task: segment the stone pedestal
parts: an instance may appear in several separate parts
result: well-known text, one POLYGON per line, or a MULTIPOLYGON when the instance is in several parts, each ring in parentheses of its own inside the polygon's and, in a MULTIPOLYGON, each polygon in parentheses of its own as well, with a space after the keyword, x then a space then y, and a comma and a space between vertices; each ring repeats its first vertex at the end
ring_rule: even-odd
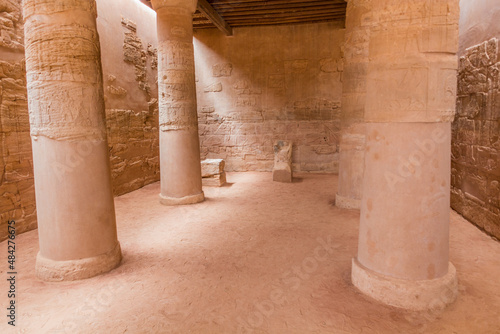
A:
POLYGON ((225 161, 222 159, 206 159, 201 162, 202 178, 202 185, 210 187, 219 187, 223 186, 226 182, 226 174, 224 170, 225 165, 225 161))
POLYGON ((368 295, 386 304, 407 309, 420 310, 431 309, 436 303, 445 304, 453 302, 457 294, 456 270, 449 262, 450 146, 451 130, 450 123, 453 118, 455 109, 459 6, 457 0, 437 2, 429 0, 417 2, 376 0, 371 2, 371 15, 367 19, 370 23, 370 59, 367 71, 365 114, 366 143, 358 253, 357 259, 353 261, 352 280, 354 285, 368 295))
POLYGON ((25 41, 28 97, 33 154, 40 251, 37 257, 36 268, 37 276, 43 280, 52 281, 73 280, 91 277, 111 270, 121 262, 121 252, 117 237, 106 133, 99 41, 96 26, 96 9, 94 0, 74 0, 70 2, 58 0, 24 0, 23 5, 25 23, 25 41))
POLYGON ((364 168, 365 141, 364 114, 366 94, 366 79, 368 63, 370 25, 366 20, 370 13, 370 1, 356 1, 350 0, 347 5, 346 26, 346 38, 344 56, 344 62, 341 120, 341 136, 340 145, 338 190, 336 196, 336 206, 348 209, 360 209, 362 190, 362 184, 364 168))
POLYGON ((287 183, 291 183, 293 179, 292 160, 292 144, 284 141, 279 141, 275 143, 274 148, 275 155, 273 171, 273 181, 287 183))
POLYGON ((160 202, 165 205, 193 204, 204 200, 204 194, 202 188, 196 97, 192 19, 197 4, 197 0, 153 0, 152 4, 157 14, 158 44, 158 64, 160 147, 160 159, 161 187, 160 202))

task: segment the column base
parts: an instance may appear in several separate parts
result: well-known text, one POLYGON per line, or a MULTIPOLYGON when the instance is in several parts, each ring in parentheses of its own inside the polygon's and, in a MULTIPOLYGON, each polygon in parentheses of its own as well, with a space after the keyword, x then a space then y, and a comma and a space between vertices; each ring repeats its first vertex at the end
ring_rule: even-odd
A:
POLYGON ((162 194, 159 195, 160 199, 160 203, 163 205, 169 206, 182 205, 197 204, 195 203, 203 202, 205 198, 204 196, 204 192, 202 191, 201 193, 194 195, 187 196, 180 198, 167 197, 162 195, 162 194))
POLYGON ((398 279, 377 273, 363 266, 355 259, 353 259, 351 277, 353 285, 357 287, 361 292, 382 303, 396 307, 414 311, 422 311, 445 307, 445 306, 454 302, 458 294, 458 285, 457 281, 456 270, 452 263, 449 263, 448 273, 443 277, 435 279, 414 281, 398 279))
POLYGON ((342 196, 337 193, 336 195, 335 204, 338 207, 344 209, 355 209, 360 210, 361 206, 361 200, 359 199, 354 199, 342 196))
POLYGON ((36 261, 36 276, 41 280, 50 282, 63 281, 71 281, 89 278, 105 273, 117 267, 120 263, 122 258, 120 245, 118 242, 114 249, 108 253, 99 255, 94 257, 75 260, 61 261, 56 261, 46 258, 39 253, 38 253, 36 261))

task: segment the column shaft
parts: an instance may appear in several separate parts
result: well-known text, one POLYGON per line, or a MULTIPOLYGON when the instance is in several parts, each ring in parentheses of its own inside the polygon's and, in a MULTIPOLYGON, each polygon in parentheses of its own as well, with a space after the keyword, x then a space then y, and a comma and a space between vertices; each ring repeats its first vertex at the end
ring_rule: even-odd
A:
POLYGON ((99 41, 96 26, 96 9, 94 0, 24 0, 23 5, 25 25, 26 62, 29 110, 32 141, 40 250, 37 258, 36 271, 39 278, 50 281, 71 280, 91 277, 115 268, 121 260, 121 252, 117 237, 114 206, 110 176, 108 149, 106 134, 99 41))
POLYGON ((183 1, 171 0, 157 1, 153 0, 153 6, 157 13, 159 68, 158 80, 159 88, 160 140, 161 193, 160 202, 166 205, 189 204, 200 202, 204 200, 204 194, 202 190, 200 155, 196 97, 192 16, 196 8, 196 1, 183 1))
POLYGON ((372 0, 371 24, 365 112, 366 130, 366 146, 358 255, 353 261, 352 277, 354 285, 367 294, 390 305, 415 310, 431 308, 438 302, 446 304, 454 301, 457 291, 456 272, 448 257, 449 241, 450 151, 450 124, 455 110, 459 7, 458 0, 434 1, 430 0, 418 1, 372 0))
POLYGON ((341 120, 341 131, 338 190, 336 197, 336 205, 341 208, 360 209, 364 168, 365 141, 364 112, 366 100, 366 78, 368 66, 368 47, 370 32, 370 21, 365 21, 370 14, 370 1, 350 0, 347 5, 345 46, 344 57, 344 66, 341 120))

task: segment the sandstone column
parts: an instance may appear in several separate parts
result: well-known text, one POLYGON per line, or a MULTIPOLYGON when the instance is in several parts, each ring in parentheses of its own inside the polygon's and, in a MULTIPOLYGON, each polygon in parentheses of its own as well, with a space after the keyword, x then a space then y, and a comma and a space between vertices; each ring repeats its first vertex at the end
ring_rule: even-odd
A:
POLYGON ((159 70, 158 74, 160 127, 160 152, 161 186, 160 202, 165 205, 191 204, 200 202, 204 200, 204 194, 202 188, 200 156, 195 81, 193 35, 192 20, 197 4, 197 0, 153 0, 152 4, 157 14, 159 70))
POLYGON ((120 245, 117 239, 114 206, 110 177, 108 150, 106 134, 99 41, 96 26, 96 11, 95 0, 24 0, 26 62, 29 109, 32 140, 40 251, 37 257, 36 270, 38 278, 49 281, 73 280, 91 277, 108 271, 118 266, 121 259, 120 245))
POLYGON ((347 5, 346 26, 346 35, 344 55, 344 65, 341 122, 342 134, 341 133, 338 190, 336 197, 336 205, 341 208, 354 209, 360 209, 364 163, 365 138, 364 115, 366 92, 366 79, 368 64, 369 23, 370 5, 370 0, 349 0, 347 5))
POLYGON ((422 310, 447 305, 457 297, 456 269, 449 261, 450 141, 450 124, 454 115, 456 94, 459 0, 424 0, 420 1, 400 0, 371 0, 371 24, 365 112, 366 130, 366 147, 358 254, 353 260, 352 277, 353 284, 366 294, 387 304, 407 309, 422 310))

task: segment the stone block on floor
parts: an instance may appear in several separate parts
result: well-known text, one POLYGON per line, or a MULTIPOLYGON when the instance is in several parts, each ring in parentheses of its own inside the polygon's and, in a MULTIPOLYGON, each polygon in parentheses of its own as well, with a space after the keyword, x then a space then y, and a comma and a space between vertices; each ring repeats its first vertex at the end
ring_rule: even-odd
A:
POLYGON ((277 141, 274 146, 275 157, 274 161, 273 174, 273 181, 280 182, 291 183, 293 178, 292 165, 292 143, 284 141, 277 141))
POLYGON ((210 177, 203 177, 202 180, 202 184, 203 186, 212 187, 219 187, 223 186, 226 182, 226 174, 227 173, 223 172, 220 174, 214 175, 210 177))
POLYGON ((202 161, 201 160, 202 176, 203 177, 209 177, 220 174, 224 172, 225 162, 223 159, 207 159, 202 161))
POLYGON ((208 159, 201 161, 202 173, 202 185, 209 187, 219 187, 223 186, 226 182, 226 173, 224 172, 225 162, 223 159, 208 159))

